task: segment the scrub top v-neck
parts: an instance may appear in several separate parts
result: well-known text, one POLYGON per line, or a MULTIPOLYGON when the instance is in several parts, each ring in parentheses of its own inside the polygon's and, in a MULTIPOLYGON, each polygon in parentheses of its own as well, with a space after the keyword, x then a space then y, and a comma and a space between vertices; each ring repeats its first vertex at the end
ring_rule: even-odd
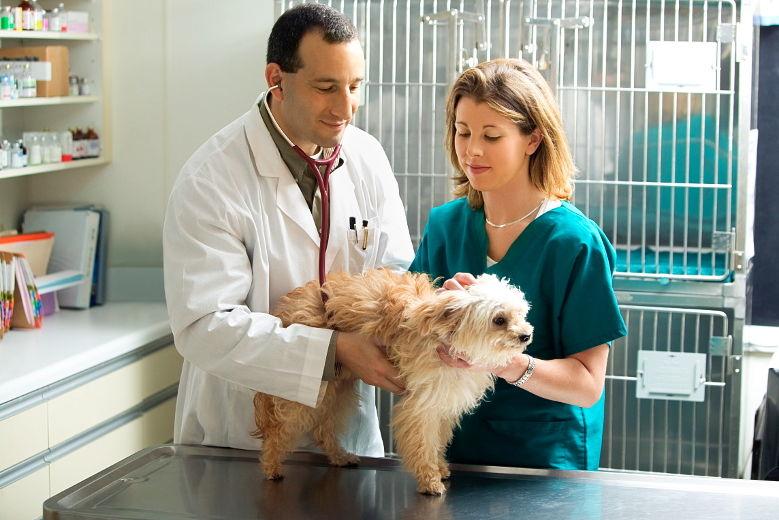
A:
MULTIPOLYGON (((526 352, 539 359, 559 359, 614 340, 625 335, 626 330, 612 286, 615 251, 599 227, 568 202, 540 215, 530 223, 511 245, 499 262, 487 268, 488 243, 483 209, 472 209, 464 197, 433 209, 411 270, 446 279, 458 272, 489 273, 506 278, 522 290, 531 307, 527 320, 534 326, 533 341, 526 352)), ((590 409, 543 399, 498 379, 495 388, 473 413, 463 418, 446 455, 451 462, 565 469, 597 469, 601 446, 605 395, 590 409)))

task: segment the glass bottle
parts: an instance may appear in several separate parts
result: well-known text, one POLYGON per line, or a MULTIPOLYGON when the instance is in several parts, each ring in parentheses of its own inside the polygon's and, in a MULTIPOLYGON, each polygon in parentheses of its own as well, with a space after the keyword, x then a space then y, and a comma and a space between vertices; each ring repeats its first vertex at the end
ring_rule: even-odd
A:
POLYGON ((11 150, 11 168, 22 168, 24 164, 23 161, 23 152, 19 143, 15 142, 11 150))
POLYGON ((11 8, 14 16, 14 31, 23 31, 22 21, 23 23, 23 13, 22 8, 17 6, 18 7, 11 8))
POLYGON ((60 142, 62 150, 62 155, 61 157, 63 162, 68 162, 73 160, 73 140, 72 135, 70 131, 65 131, 60 134, 60 142))
POLYGON ((69 77, 69 87, 68 92, 70 96, 79 96, 79 78, 73 75, 69 77))
POLYGON ((100 156, 101 149, 99 136, 96 131, 92 128, 88 128, 87 132, 85 136, 87 148, 87 156, 92 158, 96 158, 100 156))
POLYGON ((18 99, 19 95, 19 85, 17 79, 14 75, 9 76, 10 91, 10 95, 12 100, 18 99))
POLYGON ((60 19, 60 12, 59 8, 54 8, 49 14, 49 31, 54 32, 61 32, 60 19))
POLYGON ((5 6, 0 13, 0 30, 13 30, 13 16, 10 9, 10 6, 5 6))
POLYGON ((64 3, 60 3, 58 7, 59 7, 60 21, 60 32, 68 32, 68 24, 67 13, 65 9, 64 3))
POLYGON ((11 99, 11 89, 10 84, 9 77, 5 75, 0 76, 0 100, 6 101, 11 99))
POLYGON ((17 7, 22 11, 22 16, 21 25, 23 30, 34 30, 34 23, 32 7, 30 3, 26 0, 22 0, 17 7))
POLYGON ((52 162, 50 152, 51 154, 50 142, 49 144, 49 139, 46 133, 42 133, 40 138, 41 154, 41 159, 43 164, 47 164, 52 162))
POLYGON ((62 150, 58 134, 53 132, 50 137, 50 154, 51 162, 56 163, 62 162, 62 150))
POLYGON ((4 168, 9 168, 11 165, 11 146, 8 140, 3 140, 2 145, 0 148, 0 164, 4 168))
POLYGON ((42 164, 42 154, 41 147, 39 139, 37 135, 33 135, 30 140, 29 151, 29 158, 28 162, 30 166, 42 164))
POLYGON ((37 31, 43 31, 43 21, 45 10, 40 7, 37 2, 39 0, 31 0, 32 19, 33 17, 32 26, 33 26, 32 30, 37 31))

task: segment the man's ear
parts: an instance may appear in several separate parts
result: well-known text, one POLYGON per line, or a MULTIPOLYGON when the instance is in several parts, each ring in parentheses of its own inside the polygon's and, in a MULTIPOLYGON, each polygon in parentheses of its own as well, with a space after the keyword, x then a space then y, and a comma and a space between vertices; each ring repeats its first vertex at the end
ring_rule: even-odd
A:
POLYGON ((445 334, 451 333, 464 318, 467 307, 467 295, 462 291, 447 291, 423 300, 416 305, 410 306, 407 310, 407 326, 420 335, 425 336, 438 332, 445 334))
POLYGON ((282 81, 282 71, 280 66, 275 63, 267 63, 265 71, 265 79, 268 86, 271 87, 278 86, 270 91, 273 98, 279 100, 283 99, 283 91, 281 87, 282 81))

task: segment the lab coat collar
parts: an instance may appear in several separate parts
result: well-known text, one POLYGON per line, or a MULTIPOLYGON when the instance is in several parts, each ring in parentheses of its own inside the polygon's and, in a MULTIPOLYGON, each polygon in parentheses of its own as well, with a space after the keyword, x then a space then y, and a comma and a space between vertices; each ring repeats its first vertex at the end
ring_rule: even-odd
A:
MULTIPOLYGON (((311 212, 293 176, 289 171, 260 115, 256 102, 243 117, 243 123, 245 135, 257 174, 262 177, 278 178, 276 197, 276 202, 280 210, 294 223, 299 226, 314 243, 319 248, 320 237, 311 212)), ((326 257, 326 270, 330 270, 334 261, 345 242, 346 227, 341 224, 348 221, 349 216, 355 214, 351 202, 355 200, 354 186, 347 172, 348 164, 343 164, 330 176, 330 207, 331 219, 329 245, 326 257)), ((341 152, 341 158, 346 161, 345 153, 341 152)))

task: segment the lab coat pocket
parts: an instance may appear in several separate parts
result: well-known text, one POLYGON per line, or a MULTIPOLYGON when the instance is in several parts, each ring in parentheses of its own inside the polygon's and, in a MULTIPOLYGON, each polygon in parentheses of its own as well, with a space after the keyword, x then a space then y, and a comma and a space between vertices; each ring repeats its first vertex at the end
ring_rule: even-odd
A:
POLYGON ((376 267, 378 246, 381 235, 381 231, 378 225, 378 218, 374 217, 365 221, 358 222, 355 230, 349 230, 348 238, 349 272, 356 273, 362 272, 376 267), (362 224, 367 221, 367 225, 362 224))

